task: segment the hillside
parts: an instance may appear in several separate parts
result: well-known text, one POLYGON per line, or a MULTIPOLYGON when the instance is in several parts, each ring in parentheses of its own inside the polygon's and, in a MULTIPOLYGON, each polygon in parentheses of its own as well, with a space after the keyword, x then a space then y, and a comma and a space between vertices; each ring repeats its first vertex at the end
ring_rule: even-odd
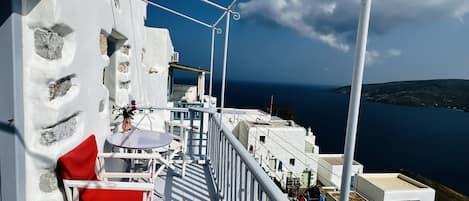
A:
MULTIPOLYGON (((469 80, 449 79, 445 80, 433 80, 411 81, 392 82, 377 84, 365 84, 362 91, 362 96, 366 98, 366 100, 380 103, 427 107, 442 108, 460 110, 468 112, 469 110, 469 80)), ((350 86, 346 86, 335 89, 336 92, 347 94, 350 93, 350 86)))

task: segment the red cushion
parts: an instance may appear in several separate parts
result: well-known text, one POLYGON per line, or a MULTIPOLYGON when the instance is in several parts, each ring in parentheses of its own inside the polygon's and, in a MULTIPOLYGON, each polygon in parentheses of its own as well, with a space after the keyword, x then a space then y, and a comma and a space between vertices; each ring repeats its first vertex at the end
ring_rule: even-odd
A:
POLYGON ((80 201, 142 201, 143 199, 143 191, 123 190, 114 190, 94 189, 81 189, 80 196, 80 201))
POLYGON ((58 175, 63 179, 74 180, 98 180, 95 171, 95 165, 98 152, 96 140, 94 135, 91 135, 85 140, 80 144, 67 153, 62 156, 58 159, 57 170, 58 175))

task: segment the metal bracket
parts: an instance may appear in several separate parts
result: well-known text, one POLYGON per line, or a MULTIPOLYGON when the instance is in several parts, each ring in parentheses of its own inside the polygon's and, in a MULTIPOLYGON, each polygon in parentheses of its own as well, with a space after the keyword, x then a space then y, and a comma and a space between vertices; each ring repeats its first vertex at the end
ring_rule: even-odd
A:
POLYGON ((238 21, 241 17, 240 13, 238 12, 231 11, 231 12, 233 16, 233 20, 238 21))

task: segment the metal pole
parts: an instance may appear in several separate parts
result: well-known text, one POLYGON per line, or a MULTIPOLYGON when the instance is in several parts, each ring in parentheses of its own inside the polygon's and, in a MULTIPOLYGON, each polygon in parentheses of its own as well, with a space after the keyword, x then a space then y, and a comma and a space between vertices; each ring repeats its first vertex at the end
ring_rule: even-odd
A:
POLYGON ((349 196, 352 172, 352 167, 354 155, 356 137, 359 114, 362 84, 365 59, 367 42, 369 22, 371 6, 371 0, 361 0, 361 10, 359 19, 355 57, 353 74, 350 97, 347 126, 346 137, 344 151, 344 165, 342 174, 341 187, 340 201, 349 201, 349 196))
POLYGON ((226 74, 227 58, 228 44, 229 38, 230 25, 230 21, 231 13, 228 11, 227 10, 226 21, 225 37, 224 48, 224 56, 223 63, 222 80, 221 99, 221 107, 220 122, 222 122, 223 113, 224 109, 225 93, 226 74))
POLYGON ((218 26, 218 24, 225 16, 227 12, 224 12, 215 22, 212 26, 214 27, 218 26))
POLYGON ((151 1, 148 1, 149 4, 159 8, 166 11, 174 14, 187 19, 204 26, 210 28, 212 28, 212 26, 208 24, 197 19, 193 18, 189 16, 174 10, 168 8, 158 4, 151 1))
POLYGON ((273 103, 273 95, 271 96, 270 107, 270 112, 269 110, 271 118, 272 121, 272 117, 273 103))
POLYGON ((224 8, 224 7, 220 5, 215 3, 208 0, 200 0, 203 2, 215 7, 225 11, 228 9, 226 8, 224 8))
POLYGON ((211 104, 212 91, 213 81, 213 74, 214 56, 214 52, 215 28, 212 28, 211 43, 211 50, 210 73, 209 90, 209 109, 212 105, 211 104))

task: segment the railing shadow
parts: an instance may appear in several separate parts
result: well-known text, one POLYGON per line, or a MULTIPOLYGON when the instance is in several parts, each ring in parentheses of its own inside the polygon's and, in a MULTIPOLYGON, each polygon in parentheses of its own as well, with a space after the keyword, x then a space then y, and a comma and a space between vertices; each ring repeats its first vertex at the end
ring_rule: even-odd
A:
POLYGON ((164 194, 165 200, 217 200, 216 193, 215 189, 209 185, 206 185, 211 182, 210 178, 210 174, 206 165, 197 165, 193 164, 188 166, 187 175, 183 178, 178 176, 174 171, 168 170, 166 175, 164 189, 164 194))

